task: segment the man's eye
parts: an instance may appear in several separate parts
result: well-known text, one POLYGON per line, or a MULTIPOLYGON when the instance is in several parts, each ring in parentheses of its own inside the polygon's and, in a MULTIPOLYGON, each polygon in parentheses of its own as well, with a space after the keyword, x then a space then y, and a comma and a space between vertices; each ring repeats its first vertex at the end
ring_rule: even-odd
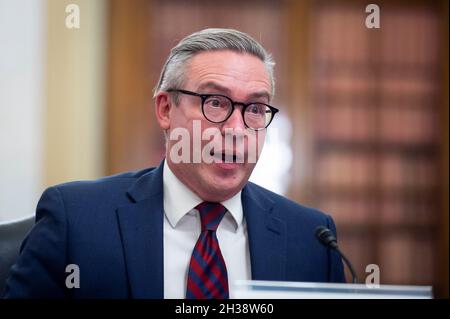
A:
POLYGON ((208 99, 207 98, 206 103, 208 106, 216 108, 223 107, 226 105, 223 100, 219 98, 212 97, 208 99))
POLYGON ((221 103, 220 100, 216 99, 211 99, 213 100, 210 100, 209 104, 212 106, 216 107, 220 107, 221 103))
POLYGON ((264 113, 264 109, 262 105, 254 104, 253 104, 249 106, 248 109, 249 112, 256 115, 257 114, 262 114, 264 113))

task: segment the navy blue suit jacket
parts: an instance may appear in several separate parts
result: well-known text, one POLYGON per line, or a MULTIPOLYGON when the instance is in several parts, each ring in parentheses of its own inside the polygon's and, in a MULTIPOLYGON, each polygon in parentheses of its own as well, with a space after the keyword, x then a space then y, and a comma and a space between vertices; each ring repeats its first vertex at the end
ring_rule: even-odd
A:
MULTIPOLYGON (((5 296, 11 298, 164 298, 163 268, 163 164, 159 167, 107 177, 96 181, 73 182, 52 187, 46 190, 38 203, 36 215, 36 224, 23 243, 19 260, 11 269, 11 275, 7 283, 5 296), (68 275, 65 271, 68 264, 78 264, 80 272, 80 288, 66 289, 65 282, 68 275)), ((342 261, 336 253, 328 250, 315 239, 314 231, 317 226, 323 225, 335 231, 335 226, 330 216, 315 210, 301 206, 285 198, 249 182, 242 191, 243 212, 247 223, 252 279, 259 280, 326 282, 345 282, 342 261)))

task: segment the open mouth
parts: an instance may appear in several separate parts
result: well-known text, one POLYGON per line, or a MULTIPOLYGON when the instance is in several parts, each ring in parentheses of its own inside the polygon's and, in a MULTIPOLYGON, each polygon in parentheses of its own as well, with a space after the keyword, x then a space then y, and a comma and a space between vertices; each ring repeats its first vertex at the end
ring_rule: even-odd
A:
POLYGON ((231 151, 223 151, 215 152, 211 149, 210 155, 214 157, 216 160, 216 162, 223 163, 244 163, 244 157, 245 156, 236 154, 231 151))

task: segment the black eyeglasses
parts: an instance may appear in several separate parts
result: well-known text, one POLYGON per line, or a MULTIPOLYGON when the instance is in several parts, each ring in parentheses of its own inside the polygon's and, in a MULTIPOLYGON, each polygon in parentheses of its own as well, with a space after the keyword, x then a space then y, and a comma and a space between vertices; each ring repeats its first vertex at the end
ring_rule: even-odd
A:
POLYGON ((257 102, 246 103, 236 102, 224 95, 216 94, 201 94, 185 90, 177 89, 170 89, 166 92, 177 92, 188 95, 200 97, 202 102, 202 113, 207 120, 214 123, 221 123, 227 121, 228 119, 234 111, 236 105, 242 105, 242 116, 246 127, 255 130, 262 130, 268 127, 272 121, 275 115, 279 110, 276 108, 266 104, 257 102))

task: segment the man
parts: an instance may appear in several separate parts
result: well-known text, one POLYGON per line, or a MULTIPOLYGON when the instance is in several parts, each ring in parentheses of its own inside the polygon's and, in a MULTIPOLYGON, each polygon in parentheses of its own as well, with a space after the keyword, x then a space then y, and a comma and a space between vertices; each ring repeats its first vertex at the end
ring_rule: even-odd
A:
POLYGON ((322 225, 336 231, 331 217, 300 205, 249 182, 249 177, 256 164, 267 129, 278 110, 269 104, 274 93, 273 62, 262 46, 246 34, 230 29, 206 29, 186 37, 173 49, 163 68, 155 93, 155 112, 158 123, 165 132, 167 147, 166 159, 156 168, 104 178, 97 181, 68 183, 47 189, 38 203, 35 226, 23 244, 19 261, 12 268, 5 295, 11 298, 44 297, 105 298, 233 298, 233 283, 237 280, 262 280, 336 282, 344 282, 343 265, 337 254, 328 250, 316 240, 313 230, 322 225), (79 275, 77 282, 72 275, 79 275))

